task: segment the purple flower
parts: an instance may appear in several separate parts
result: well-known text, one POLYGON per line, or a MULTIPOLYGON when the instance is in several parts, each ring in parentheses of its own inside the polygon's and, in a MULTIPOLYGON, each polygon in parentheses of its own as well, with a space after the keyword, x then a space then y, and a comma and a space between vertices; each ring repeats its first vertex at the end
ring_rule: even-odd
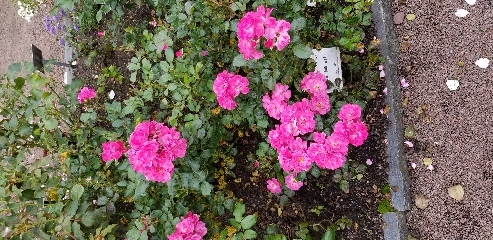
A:
POLYGON ((62 38, 60 38, 58 42, 60 45, 65 46, 65 42, 66 43, 64 39, 62 38))
POLYGON ((53 28, 49 28, 51 29, 49 30, 52 35, 56 35, 56 28, 55 27, 51 27, 53 28))
POLYGON ((79 30, 78 26, 74 23, 73 24, 73 28, 75 31, 79 31, 79 30))
POLYGON ((59 17, 58 16, 54 16, 52 17, 53 21, 58 22, 59 21, 59 17))
POLYGON ((51 21, 49 17, 46 17, 45 20, 45 29, 48 31, 50 31, 51 25, 51 21))

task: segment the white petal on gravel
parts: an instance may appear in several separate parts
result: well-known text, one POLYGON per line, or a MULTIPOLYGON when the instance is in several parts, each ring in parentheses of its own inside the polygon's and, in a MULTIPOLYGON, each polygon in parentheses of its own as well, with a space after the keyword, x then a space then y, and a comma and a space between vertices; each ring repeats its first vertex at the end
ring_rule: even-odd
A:
POLYGON ((474 5, 476 2, 476 0, 464 0, 470 5, 474 5))
POLYGON ((411 166, 414 170, 417 166, 417 164, 413 162, 412 161, 411 166))
POLYGON ((112 89, 108 95, 110 99, 114 99, 115 95, 115 93, 112 89))
POLYGON ((410 148, 412 148, 414 146, 412 142, 408 141, 404 141, 405 144, 410 148))
POLYGON ((461 18, 466 16, 466 15, 470 13, 466 10, 464 9, 458 9, 455 14, 456 16, 461 18))
POLYGON ((447 80, 446 84, 449 89, 449 90, 454 91, 458 89, 459 85, 459 81, 455 80, 447 80))
POLYGON ((482 68, 487 68, 489 64, 490 60, 486 58, 481 58, 479 59, 474 63, 479 67, 482 68))

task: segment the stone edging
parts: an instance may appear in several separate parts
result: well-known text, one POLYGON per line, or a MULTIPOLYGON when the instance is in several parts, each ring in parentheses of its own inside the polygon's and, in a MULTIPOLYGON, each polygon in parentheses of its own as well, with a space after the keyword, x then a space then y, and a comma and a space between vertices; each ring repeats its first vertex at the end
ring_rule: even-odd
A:
POLYGON ((391 107, 388 116, 390 123, 387 133, 388 144, 387 148, 389 168, 389 184, 391 188, 392 198, 392 206, 398 211, 383 214, 384 230, 384 238, 387 240, 408 240, 405 212, 410 209, 411 203, 409 174, 403 145, 404 139, 404 130, 402 120, 402 103, 401 88, 398 73, 399 51, 399 44, 394 30, 391 5, 393 1, 387 0, 375 0, 372 8, 373 18, 377 31, 377 35, 381 42, 380 51, 385 60, 384 64, 385 68, 385 76, 387 91, 386 103, 391 107))

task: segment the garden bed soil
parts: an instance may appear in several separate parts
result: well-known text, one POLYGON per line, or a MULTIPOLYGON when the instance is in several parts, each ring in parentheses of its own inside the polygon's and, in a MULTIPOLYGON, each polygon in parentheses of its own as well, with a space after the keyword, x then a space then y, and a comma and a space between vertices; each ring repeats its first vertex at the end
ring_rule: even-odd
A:
MULTIPOLYGON (((279 232, 285 234, 288 239, 295 239, 298 224, 302 222, 308 222, 311 236, 315 239, 321 239, 325 228, 343 219, 346 225, 345 229, 337 232, 337 239, 383 239, 383 225, 380 214, 377 209, 380 202, 390 196, 381 194, 381 190, 387 182, 386 146, 384 141, 386 137, 387 121, 385 115, 380 112, 385 106, 384 99, 381 95, 376 97, 368 102, 363 114, 363 121, 367 124, 369 131, 369 137, 362 146, 355 148, 350 151, 348 159, 355 163, 366 164, 367 159, 371 159, 373 164, 367 167, 361 180, 350 180, 349 192, 345 193, 339 187, 339 183, 332 181, 334 171, 324 171, 318 179, 308 174, 304 185, 282 208, 279 204, 279 196, 274 195, 267 191, 266 182, 269 177, 265 174, 256 170, 248 159, 247 154, 257 151, 260 136, 253 134, 237 141, 238 154, 235 158, 236 167, 232 170, 237 177, 228 179, 227 189, 233 192, 237 198, 244 201, 248 214, 258 213, 259 218, 254 228, 261 236, 265 234, 266 227, 271 224, 277 224, 279 232), (320 206, 324 207, 317 213, 313 210, 320 206), (313 224, 318 225, 320 230, 314 231, 313 224)), ((97 78, 103 68, 113 65, 119 68, 124 78, 122 84, 113 79, 106 79, 105 85, 112 89, 105 89, 104 95, 98 95, 98 102, 102 104, 107 101, 107 93, 111 90, 115 90, 115 100, 122 101, 126 99, 133 83, 129 82, 130 76, 127 66, 133 56, 131 52, 113 50, 109 52, 100 53, 89 67, 83 64, 85 57, 78 58, 79 66, 74 72, 75 77, 82 79, 85 85, 97 88, 97 78)), ((96 40, 96 48, 103 49, 103 40, 96 40)), ((384 88, 384 82, 380 81, 378 93, 384 88)), ((369 27, 366 32, 373 32, 373 27, 369 27)), ((94 38, 93 34, 81 37, 94 38)), ((230 225, 226 218, 224 225, 230 225)))

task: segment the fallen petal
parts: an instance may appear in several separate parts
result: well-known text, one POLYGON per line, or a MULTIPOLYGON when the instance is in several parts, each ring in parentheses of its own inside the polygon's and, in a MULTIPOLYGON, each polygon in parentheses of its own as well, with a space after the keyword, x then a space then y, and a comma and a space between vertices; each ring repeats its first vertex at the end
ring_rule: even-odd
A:
POLYGON ((417 164, 413 162, 412 161, 411 166, 414 170, 417 166, 417 164))
POLYGON ((412 142, 408 141, 404 141, 404 142, 408 147, 412 148, 414 146, 412 142))
POLYGON ((380 72, 380 78, 384 78, 385 77, 385 73, 382 69, 380 72))
POLYGON ((115 95, 115 93, 112 89, 108 95, 110 99, 114 99, 115 95))
POLYGON ((433 165, 430 164, 427 168, 428 170, 433 171, 434 169, 433 165))
POLYGON ((372 160, 371 159, 367 159, 366 162, 367 165, 369 166, 373 164, 372 160))
POLYGON ((455 14, 456 16, 461 18, 466 16, 466 15, 470 13, 466 10, 464 9, 458 9, 455 14))
POLYGON ((468 3, 470 5, 474 5, 476 2, 476 0, 465 0, 467 4, 468 3))
POLYGON ((384 88, 382 92, 383 92, 384 95, 387 95, 387 88, 384 88))
POLYGON ((379 68, 378 68, 381 72, 384 68, 384 66, 383 65, 379 65, 379 68))
POLYGON ((405 88, 409 87, 409 85, 404 78, 403 79, 402 78, 400 82, 402 87, 405 88))
POLYGON ((489 59, 485 58, 482 58, 478 59, 475 63, 478 67, 483 68, 487 68, 489 65, 489 61, 490 63, 489 59))
POLYGON ((459 81, 455 80, 447 80, 446 84, 449 89, 450 90, 454 91, 457 90, 459 85, 459 81))

